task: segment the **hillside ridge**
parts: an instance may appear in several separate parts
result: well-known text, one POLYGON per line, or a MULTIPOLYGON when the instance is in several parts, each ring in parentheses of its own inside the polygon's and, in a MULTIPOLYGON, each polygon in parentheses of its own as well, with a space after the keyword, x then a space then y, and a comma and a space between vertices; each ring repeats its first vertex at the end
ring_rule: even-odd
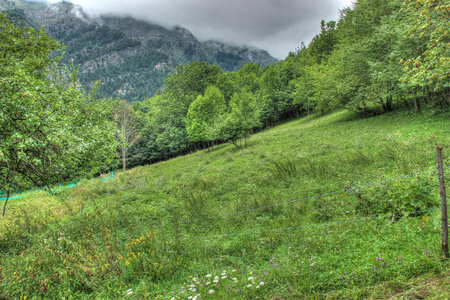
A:
POLYGON ((278 61, 266 51, 254 47, 229 45, 216 41, 209 41, 201 42, 187 29, 180 26, 169 28, 153 23, 128 17, 120 17, 111 15, 91 16, 85 13, 82 7, 66 2, 51 4, 42 1, 8 0, 0 0, 0 10, 9 14, 11 20, 19 26, 44 27, 48 34, 67 46, 63 62, 72 63, 79 68, 80 81, 85 88, 89 89, 97 80, 101 80, 103 84, 100 90, 100 96, 107 97, 117 97, 131 101, 141 101, 152 96, 159 90, 164 89, 164 81, 169 74, 173 73, 180 64, 186 64, 196 61, 202 61, 218 65, 225 71, 236 71, 247 63, 254 62, 263 67, 278 61))

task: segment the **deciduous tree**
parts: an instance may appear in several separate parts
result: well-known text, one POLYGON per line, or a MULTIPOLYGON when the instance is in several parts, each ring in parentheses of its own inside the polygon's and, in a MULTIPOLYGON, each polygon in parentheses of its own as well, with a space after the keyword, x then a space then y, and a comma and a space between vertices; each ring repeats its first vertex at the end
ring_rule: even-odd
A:
POLYGON ((4 15, 0 14, 0 190, 5 191, 7 196, 3 210, 4 216, 11 191, 33 187, 51 186, 65 180, 69 180, 82 176, 89 176, 99 171, 102 166, 110 162, 114 154, 115 145, 113 128, 99 102, 95 101, 94 96, 84 94, 78 87, 76 72, 58 71, 56 64, 58 58, 52 58, 53 52, 61 49, 60 45, 41 30, 15 28, 4 15))

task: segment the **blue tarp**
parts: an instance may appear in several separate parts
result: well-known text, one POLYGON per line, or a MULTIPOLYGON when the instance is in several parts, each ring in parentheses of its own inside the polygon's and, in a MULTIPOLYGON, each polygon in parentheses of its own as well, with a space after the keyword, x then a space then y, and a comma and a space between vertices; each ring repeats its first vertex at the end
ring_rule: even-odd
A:
MULTIPOLYGON (((77 182, 73 182, 66 186, 62 185, 63 187, 64 188, 52 191, 53 195, 54 194, 61 191, 65 188, 71 188, 76 186, 79 180, 75 181, 77 182)), ((107 181, 114 178, 114 172, 112 172, 111 176, 110 176, 106 178, 102 179, 102 181, 107 181)), ((10 199, 14 199, 23 198, 23 196, 17 196, 13 197, 8 198, 10 199)), ((33 189, 28 190, 30 191, 40 189, 46 189, 44 188, 35 188, 33 189)), ((1 199, 0 197, 0 201, 8 199, 6 197, 2 197, 1 199)), ((0 195, 3 195, 7 193, 3 191, 1 193, 0 191, 0 195)))

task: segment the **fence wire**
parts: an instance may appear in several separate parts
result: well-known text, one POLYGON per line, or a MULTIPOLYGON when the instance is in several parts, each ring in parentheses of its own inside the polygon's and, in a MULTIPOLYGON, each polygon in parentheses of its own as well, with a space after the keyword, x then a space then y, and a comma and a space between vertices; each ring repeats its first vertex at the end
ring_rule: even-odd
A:
POLYGON ((178 240, 201 239, 206 239, 227 237, 236 236, 258 234, 276 232, 285 231, 289 231, 296 230, 304 228, 308 228, 326 226, 333 226, 346 223, 359 222, 378 219, 385 218, 390 218, 398 216, 406 215, 415 214, 434 211, 441 210, 441 208, 436 208, 438 209, 433 209, 417 211, 413 212, 401 213, 389 215, 382 216, 370 217, 359 219, 338 221, 334 222, 318 224, 308 225, 302 226, 277 229, 270 230, 249 232, 239 233, 235 233, 219 235, 215 235, 199 237, 182 238, 178 240))
MULTIPOLYGON (((335 191, 318 195, 303 198, 280 203, 277 203, 265 206, 250 209, 234 212, 228 213, 212 216, 201 218, 194 219, 186 221, 178 222, 178 224, 186 224, 191 223, 223 217, 233 215, 255 211, 273 207, 295 203, 317 198, 328 196, 336 194, 364 188, 375 185, 384 183, 398 180, 423 174, 432 172, 437 170, 437 168, 431 170, 419 172, 390 179, 388 179, 368 184, 359 186, 346 188, 342 190, 335 191)), ((153 227, 163 227, 171 225, 174 225, 174 223, 164 223, 160 225, 156 225, 153 227)), ((446 169, 450 167, 448 166, 446 169)))

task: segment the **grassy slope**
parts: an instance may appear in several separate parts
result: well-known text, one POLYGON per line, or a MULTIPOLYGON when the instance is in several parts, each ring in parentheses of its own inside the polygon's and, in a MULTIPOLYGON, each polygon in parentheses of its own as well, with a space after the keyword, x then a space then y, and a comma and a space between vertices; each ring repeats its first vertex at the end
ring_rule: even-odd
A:
MULTIPOLYGON (((186 298, 200 293, 203 299, 241 299, 250 298, 271 299, 277 296, 287 299, 318 298, 407 298, 413 295, 440 298, 448 297, 450 291, 443 279, 447 265, 440 262, 439 211, 412 215, 380 218, 375 217, 439 207, 437 175, 432 172, 346 191, 345 187, 356 187, 435 168, 435 145, 450 145, 448 114, 430 117, 430 113, 395 112, 374 118, 360 119, 345 110, 324 116, 317 116, 308 122, 305 117, 253 135, 247 148, 238 149, 230 145, 220 145, 208 153, 202 151, 165 162, 120 173, 111 181, 86 181, 54 198, 35 191, 16 201, 0 224, 1 245, 5 257, 0 264, 5 295, 43 295, 111 298, 125 296, 130 287, 139 298, 186 298), (205 287, 206 281, 213 282, 214 276, 227 277, 205 287), (197 276, 195 292, 187 288, 197 276), (299 200, 322 194, 326 196, 299 200)), ((446 156, 446 166, 450 165, 448 150, 446 156)))

